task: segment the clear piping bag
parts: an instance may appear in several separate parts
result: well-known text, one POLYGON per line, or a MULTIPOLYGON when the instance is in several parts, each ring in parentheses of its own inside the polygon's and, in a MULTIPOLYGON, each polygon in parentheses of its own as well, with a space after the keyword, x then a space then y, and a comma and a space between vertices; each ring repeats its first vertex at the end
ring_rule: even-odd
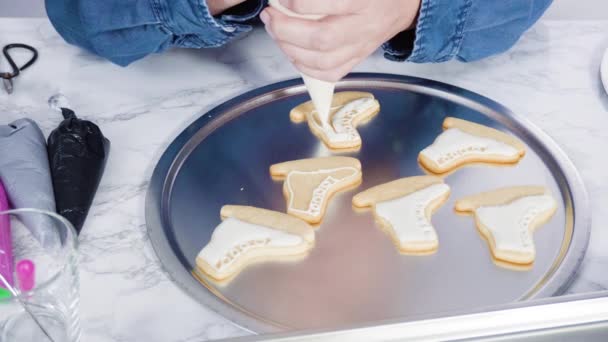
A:
MULTIPOLYGON (((304 74, 300 74, 303 80, 317 112, 319 119, 324 127, 329 126, 329 119, 335 87, 335 83, 328 82, 311 77, 304 74)), ((282 5, 278 0, 269 0, 269 4, 274 8, 289 16, 310 20, 319 20, 323 18, 323 15, 302 15, 295 13, 282 5)))

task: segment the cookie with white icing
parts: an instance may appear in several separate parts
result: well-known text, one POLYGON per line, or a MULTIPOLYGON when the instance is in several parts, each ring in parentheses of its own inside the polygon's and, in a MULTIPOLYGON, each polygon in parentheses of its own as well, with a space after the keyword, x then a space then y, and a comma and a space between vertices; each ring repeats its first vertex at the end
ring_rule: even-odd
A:
POLYGON ((431 223, 432 214, 447 200, 450 194, 450 189, 441 178, 432 176, 418 176, 414 177, 404 178, 374 187, 356 195, 353 199, 353 205, 357 208, 371 207, 377 222, 390 236, 401 253, 406 254, 432 254, 438 249, 439 241, 435 230, 431 223))
POLYGON ((557 202, 545 187, 522 186, 505 188, 470 196, 457 201, 455 207, 456 211, 465 213, 474 214, 477 227, 489 244, 493 257, 498 260, 515 264, 530 264, 534 262, 536 253, 533 238, 534 231, 549 220, 554 214, 557 208, 557 202))
POLYGON ((448 117, 444 120, 443 127, 444 131, 440 134, 432 144, 419 153, 419 161, 423 167, 437 174, 448 172, 466 164, 477 163, 487 163, 510 164, 517 163, 526 153, 526 147, 519 139, 495 129, 457 118, 448 117))
POLYGON ((313 224, 321 222, 331 198, 336 193, 360 184, 362 178, 361 165, 358 159, 347 157, 327 157, 298 160, 272 165, 269 172, 273 178, 279 180, 284 180, 283 192, 287 202, 287 213, 313 224))
POLYGON ((320 121, 316 113, 313 103, 309 101, 293 109, 290 113, 291 120, 296 123, 307 121, 310 128, 314 135, 321 139, 328 148, 342 150, 359 150, 363 142, 357 128, 358 126, 367 122, 373 118, 380 110, 379 102, 374 98, 373 94, 364 92, 339 92, 334 95, 330 115, 329 125, 323 125, 320 121))
POLYGON ((263 261, 275 261, 305 255, 314 245, 315 238, 313 229, 305 222, 297 218, 281 213, 252 207, 240 206, 224 206, 221 210, 222 223, 216 227, 208 244, 201 250, 196 258, 197 270, 217 281, 230 279, 252 263, 263 261))

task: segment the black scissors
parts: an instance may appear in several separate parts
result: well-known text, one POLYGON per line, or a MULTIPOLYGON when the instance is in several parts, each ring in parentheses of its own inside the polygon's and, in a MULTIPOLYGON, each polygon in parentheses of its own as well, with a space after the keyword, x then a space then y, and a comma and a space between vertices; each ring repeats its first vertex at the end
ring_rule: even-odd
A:
POLYGON ((20 72, 31 66, 37 60, 38 56, 38 51, 33 47, 25 44, 16 43, 5 46, 2 51, 5 57, 12 68, 12 72, 0 72, 0 76, 3 80, 4 87, 8 94, 11 94, 13 91, 13 84, 12 79, 18 76, 20 72), (10 49, 25 49, 31 51, 33 54, 30 60, 21 66, 17 66, 9 53, 10 49))

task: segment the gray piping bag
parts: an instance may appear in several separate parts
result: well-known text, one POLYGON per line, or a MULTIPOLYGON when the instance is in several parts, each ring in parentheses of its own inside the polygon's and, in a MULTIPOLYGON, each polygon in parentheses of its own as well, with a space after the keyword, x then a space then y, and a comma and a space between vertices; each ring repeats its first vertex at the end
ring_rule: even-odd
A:
MULTIPOLYGON (((17 120, 7 125, 0 125, 0 178, 3 183, 12 207, 17 208, 33 208, 52 212, 56 211, 54 196, 50 173, 45 139, 40 129, 34 121, 25 118, 17 120)), ((38 241, 44 246, 51 246, 57 242, 57 236, 48 230, 52 223, 49 218, 43 215, 23 215, 23 222, 38 241)))

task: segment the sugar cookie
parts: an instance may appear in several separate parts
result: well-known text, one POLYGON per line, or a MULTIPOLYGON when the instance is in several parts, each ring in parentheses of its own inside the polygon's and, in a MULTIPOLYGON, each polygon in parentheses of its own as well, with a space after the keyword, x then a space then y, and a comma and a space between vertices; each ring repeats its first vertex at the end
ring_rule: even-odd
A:
POLYGON ((342 92, 334 94, 330 116, 330 125, 323 126, 320 122, 313 105, 310 101, 298 106, 291 111, 290 117, 293 122, 299 123, 307 121, 313 134, 323 141, 328 148, 333 149, 341 149, 356 150, 361 147, 362 141, 356 127, 370 120, 379 112, 380 106, 378 102, 371 93, 359 92, 342 92))
POLYGON ((196 259, 197 269, 215 280, 220 281, 233 277, 246 267, 255 262, 281 260, 286 257, 305 255, 314 245, 315 238, 313 229, 305 222, 297 218, 281 213, 252 207, 238 206, 224 206, 221 210, 222 223, 216 227, 209 242, 199 253, 196 259))
POLYGON ((470 163, 495 163, 510 164, 518 162, 526 154, 525 145, 516 138, 495 129, 464 120, 449 117, 444 120, 443 126, 444 132, 437 137, 433 144, 421 151, 419 155, 419 162, 426 168, 434 173, 441 174, 470 163))
POLYGON ((284 181, 283 191, 287 201, 287 210, 288 214, 298 217, 312 224, 318 223, 322 220, 329 202, 333 194, 359 184, 362 178, 361 165, 357 159, 346 157, 328 157, 293 161, 272 165, 269 172, 273 178, 284 181))
POLYGON ((467 197, 457 201, 455 207, 456 211, 474 214, 478 229, 487 240, 494 258, 498 260, 516 264, 531 264, 535 259, 535 247, 532 234, 540 226, 548 221, 553 215, 557 208, 557 204, 546 188, 542 187, 523 186, 517 187, 504 188, 467 197))
POLYGON ((437 250, 439 242, 436 232, 431 223, 431 217, 434 211, 440 207, 449 198, 450 188, 439 177, 427 176, 404 178, 374 187, 356 195, 353 199, 353 205, 360 208, 367 207, 372 207, 377 222, 390 236, 401 253, 408 254, 430 254, 437 250))

